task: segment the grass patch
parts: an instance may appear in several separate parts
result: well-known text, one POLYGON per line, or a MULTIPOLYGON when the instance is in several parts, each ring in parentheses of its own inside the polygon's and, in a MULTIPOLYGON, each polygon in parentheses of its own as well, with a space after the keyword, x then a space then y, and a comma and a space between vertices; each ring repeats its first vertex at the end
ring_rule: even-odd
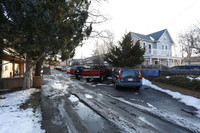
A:
POLYGON ((41 92, 40 91, 38 92, 33 93, 29 99, 27 100, 26 101, 26 102, 21 104, 20 107, 22 109, 26 110, 28 108, 33 108, 33 113, 35 113, 40 104, 40 96, 41 92))
POLYGON ((154 81, 163 83, 173 85, 179 87, 181 87, 187 89, 192 90, 200 92, 200 80, 194 79, 192 80, 187 77, 189 76, 171 76, 167 78, 165 77, 167 76, 159 76, 161 77, 157 77, 153 79, 154 81))

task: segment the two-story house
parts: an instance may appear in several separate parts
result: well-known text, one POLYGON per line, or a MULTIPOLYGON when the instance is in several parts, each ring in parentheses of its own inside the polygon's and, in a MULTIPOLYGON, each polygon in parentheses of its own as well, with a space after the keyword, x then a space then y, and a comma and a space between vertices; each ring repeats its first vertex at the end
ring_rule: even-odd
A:
POLYGON ((144 56, 145 62, 144 60, 143 65, 152 65, 161 64, 170 67, 180 64, 181 58, 172 56, 172 47, 174 44, 174 42, 171 37, 167 29, 165 29, 160 31, 146 35, 136 33, 132 32, 131 33, 134 45, 139 39, 141 47, 146 49, 144 56))

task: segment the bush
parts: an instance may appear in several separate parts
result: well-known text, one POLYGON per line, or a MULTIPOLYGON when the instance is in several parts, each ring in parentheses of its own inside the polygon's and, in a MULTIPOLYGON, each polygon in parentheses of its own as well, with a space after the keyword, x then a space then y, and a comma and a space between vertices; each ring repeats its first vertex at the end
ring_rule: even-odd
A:
POLYGON ((154 81, 168 84, 184 88, 192 90, 199 91, 200 93, 200 80, 196 80, 196 79, 191 80, 186 76, 172 76, 169 78, 164 77, 166 76, 161 76, 156 78, 155 77, 154 81))

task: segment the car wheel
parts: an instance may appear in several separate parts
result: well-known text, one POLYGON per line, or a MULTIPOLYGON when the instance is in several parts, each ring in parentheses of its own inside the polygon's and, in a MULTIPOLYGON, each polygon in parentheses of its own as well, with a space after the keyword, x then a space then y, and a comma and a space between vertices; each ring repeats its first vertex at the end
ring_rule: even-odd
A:
POLYGON ((119 89, 120 88, 115 81, 115 89, 119 89))
POLYGON ((141 86, 137 87, 134 88, 137 90, 139 90, 141 86))

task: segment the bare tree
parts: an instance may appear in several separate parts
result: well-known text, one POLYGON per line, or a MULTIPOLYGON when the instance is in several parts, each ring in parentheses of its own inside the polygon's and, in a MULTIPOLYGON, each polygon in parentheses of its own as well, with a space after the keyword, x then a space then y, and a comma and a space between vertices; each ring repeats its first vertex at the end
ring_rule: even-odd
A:
POLYGON ((93 63, 98 64, 104 64, 104 55, 109 52, 110 49, 113 44, 114 46, 114 41, 113 43, 114 38, 113 33, 112 33, 109 31, 107 31, 105 36, 107 37, 103 38, 102 39, 100 44, 99 41, 96 41, 95 45, 95 49, 93 51, 93 57, 94 55, 93 63))

